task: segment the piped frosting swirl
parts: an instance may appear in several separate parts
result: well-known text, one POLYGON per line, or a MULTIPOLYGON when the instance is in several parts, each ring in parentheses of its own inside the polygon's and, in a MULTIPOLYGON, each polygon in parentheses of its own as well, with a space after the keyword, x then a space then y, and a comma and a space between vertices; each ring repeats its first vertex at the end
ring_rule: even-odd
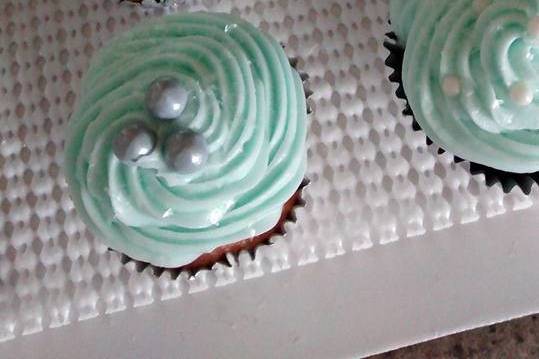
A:
POLYGON ((284 203, 292 196, 301 184, 306 168, 306 104, 301 78, 291 67, 281 45, 246 22, 231 15, 207 13, 192 13, 164 17, 150 23, 141 25, 116 38, 96 56, 84 78, 79 103, 72 118, 66 146, 66 176, 75 205, 84 220, 109 246, 134 258, 164 267, 176 267, 190 262, 202 254, 221 246, 264 233, 277 223, 284 203), (188 174, 179 174, 168 167, 161 150, 168 136, 181 128, 204 135, 210 158, 202 170, 188 174), (173 121, 157 121, 145 107, 145 96, 152 81, 160 77, 176 78, 187 90, 188 102, 180 117, 173 121), (133 123, 142 123, 157 135, 157 149, 134 165, 124 164, 114 155, 111 147, 115 136, 121 129, 133 123))
POLYGON ((539 171, 539 38, 539 0, 408 0, 391 0, 390 7, 392 26, 400 42, 405 48, 402 79, 405 92, 416 119, 428 136, 441 147, 463 158, 498 169, 511 172, 522 173, 539 171))

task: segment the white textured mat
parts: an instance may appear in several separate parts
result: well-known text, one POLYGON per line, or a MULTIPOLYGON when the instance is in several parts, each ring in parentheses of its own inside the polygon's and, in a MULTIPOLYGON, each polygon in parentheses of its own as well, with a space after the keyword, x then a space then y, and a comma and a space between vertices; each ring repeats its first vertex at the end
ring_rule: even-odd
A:
MULTIPOLYGON (((231 1, 201 1, 202 7, 239 14, 284 42, 288 56, 300 58, 299 69, 309 74, 314 113, 309 134, 309 178, 313 181, 303 194, 308 206, 298 214, 298 223, 289 225, 286 239, 276 239, 275 245, 260 247, 254 260, 245 252, 231 268, 217 264, 212 271, 201 271, 193 278, 182 275, 173 281, 165 275, 157 280, 150 272, 136 273, 133 264, 122 266, 118 257, 89 234, 78 217, 68 196, 62 168, 64 134, 78 91, 81 79, 92 55, 110 38, 152 14, 117 5, 116 0, 3 0, 0 5, 0 337, 2 341, 110 313, 207 290, 219 296, 218 287, 284 270, 301 271, 298 267, 347 254, 348 261, 361 256, 353 251, 385 251, 384 244, 446 229, 465 224, 531 207, 538 197, 537 185, 527 197, 518 189, 505 196, 500 187, 487 188, 481 176, 470 177, 466 163, 455 164, 451 154, 437 155, 435 146, 426 147, 424 134, 412 131, 411 120, 400 115, 404 104, 394 96, 395 85, 387 80, 390 70, 383 65, 388 52, 381 46, 387 31, 387 2, 370 0, 330 1, 323 0, 231 1)), ((196 305, 196 297, 189 299, 196 305)))

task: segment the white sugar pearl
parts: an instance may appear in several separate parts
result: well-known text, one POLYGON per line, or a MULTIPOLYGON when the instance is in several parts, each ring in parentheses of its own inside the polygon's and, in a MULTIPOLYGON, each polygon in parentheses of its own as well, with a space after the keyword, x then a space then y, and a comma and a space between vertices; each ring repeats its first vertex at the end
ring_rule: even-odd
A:
POLYGON ((448 75, 443 78, 442 85, 442 89, 445 95, 450 97, 454 97, 460 94, 461 90, 461 82, 459 77, 452 75, 448 75))
POLYGON ((528 35, 536 39, 539 39, 539 16, 535 16, 531 18, 528 23, 528 35))
POLYGON ((532 91, 526 82, 520 81, 511 86, 510 93, 511 100, 516 104, 520 106, 526 106, 531 104, 534 100, 534 96, 532 91))
POLYGON ((490 1, 488 0, 474 0, 473 4, 474 10, 475 10, 477 14, 481 14, 488 6, 490 1))

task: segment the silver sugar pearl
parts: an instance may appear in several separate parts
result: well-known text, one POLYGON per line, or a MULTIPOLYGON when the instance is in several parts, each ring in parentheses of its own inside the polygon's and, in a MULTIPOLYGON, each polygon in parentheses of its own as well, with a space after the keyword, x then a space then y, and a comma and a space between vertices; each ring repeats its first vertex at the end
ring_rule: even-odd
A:
POLYGON ((192 131, 181 131, 173 134, 167 139, 164 148, 164 154, 165 160, 171 169, 181 174, 188 174, 196 172, 205 165, 208 159, 209 152, 207 143, 205 139, 202 135, 192 131))
POLYGON ((179 81, 171 77, 160 77, 151 84, 146 95, 146 107, 152 115, 160 119, 169 120, 178 118, 184 110, 188 101, 188 91, 181 85, 179 81))
POLYGON ((152 131, 147 128, 143 123, 136 123, 124 127, 116 136, 113 141, 112 146, 113 152, 120 161, 128 163, 134 163, 142 157, 150 154, 154 150, 156 143, 156 137, 152 131))

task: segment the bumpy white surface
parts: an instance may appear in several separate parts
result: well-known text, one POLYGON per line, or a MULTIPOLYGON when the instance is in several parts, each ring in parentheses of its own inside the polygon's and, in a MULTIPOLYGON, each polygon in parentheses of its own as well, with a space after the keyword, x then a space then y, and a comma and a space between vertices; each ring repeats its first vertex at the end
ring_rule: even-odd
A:
POLYGON ((167 274, 157 279, 148 270, 137 274, 133 264, 122 265, 117 254, 111 252, 88 232, 78 217, 68 196, 62 169, 63 148, 65 129, 76 99, 81 78, 93 53, 111 36, 154 14, 118 6, 116 0, 3 0, 0 7, 0 341, 6 340, 137 306, 141 306, 265 275, 383 244, 529 207, 537 200, 539 192, 535 186, 530 196, 525 196, 517 189, 505 196, 500 187, 486 188, 483 176, 470 176, 466 164, 455 164, 450 154, 437 155, 435 146, 427 147, 422 133, 412 131, 411 120, 400 115, 404 104, 394 96, 395 85, 387 80, 390 70, 383 65, 388 52, 381 46, 387 31, 387 2, 366 0, 259 1, 235 0, 200 0, 200 7, 236 13, 277 37, 285 44, 287 55, 300 57, 299 69, 311 75, 310 86, 314 93, 311 100, 315 113, 311 118, 308 177, 313 181, 305 191, 306 209, 298 211, 298 224, 287 224, 288 237, 275 239, 275 245, 259 247, 254 260, 246 253, 230 260, 232 268, 217 264, 211 271, 200 271, 193 279, 184 274, 171 281, 167 274))

